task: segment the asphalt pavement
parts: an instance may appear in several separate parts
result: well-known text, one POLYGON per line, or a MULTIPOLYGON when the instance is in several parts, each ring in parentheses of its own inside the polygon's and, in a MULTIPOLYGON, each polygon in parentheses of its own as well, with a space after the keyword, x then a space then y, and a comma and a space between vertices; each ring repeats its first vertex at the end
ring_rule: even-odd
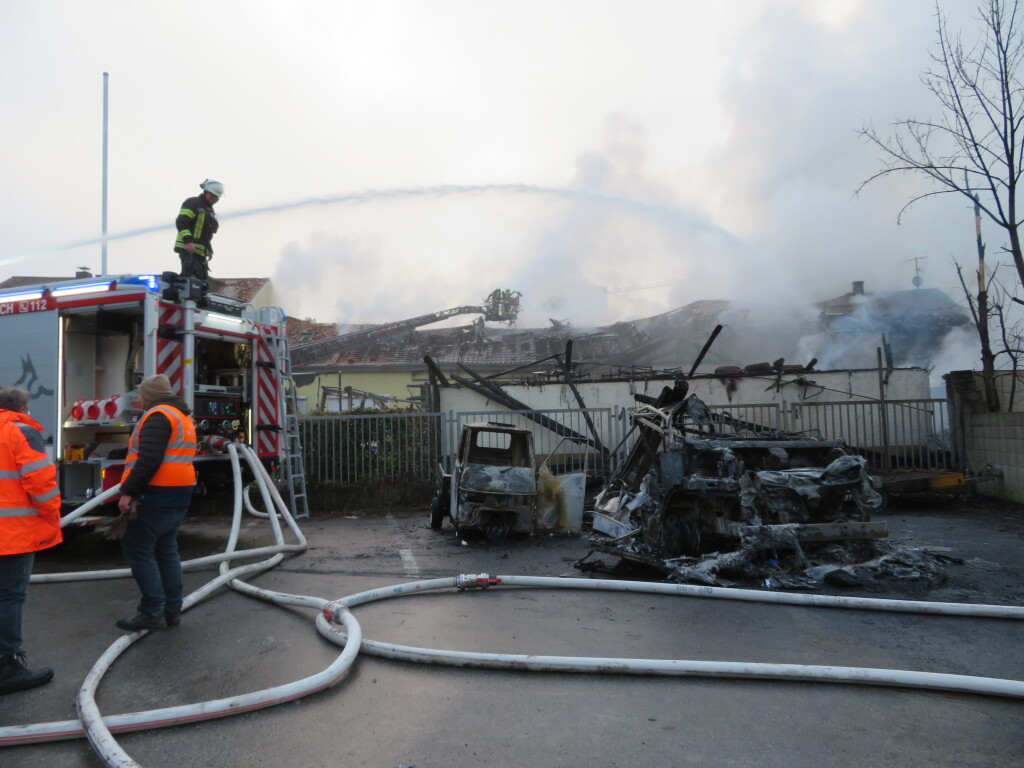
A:
MULTIPOLYGON (((497 671, 420 665, 359 655, 349 675, 332 689, 271 709, 190 725, 119 735, 120 744, 141 766, 351 766, 441 768, 480 766, 786 766, 791 767, 1024 766, 1024 701, 985 696, 823 683, 497 671)), ((486 591, 427 593, 376 602, 353 610, 366 638, 432 648, 542 655, 751 661, 919 670, 1024 680, 1024 626, 1021 622, 821 609, 654 595, 495 587, 486 591)), ((324 669, 340 650, 316 634, 313 610, 279 607, 224 589, 186 613, 180 627, 150 633, 118 659, 100 686, 97 702, 104 716, 196 702, 283 684, 324 669)), ((425 511, 320 515, 300 522, 310 548, 251 582, 272 590, 334 599, 374 588, 465 573, 585 577, 571 565, 589 551, 587 538, 553 536, 492 542, 458 539, 448 525, 440 532, 429 530, 425 511)), ((54 667, 55 681, 41 689, 0 697, 0 727, 75 718, 75 694, 93 663, 118 636, 115 619, 133 614, 137 596, 131 579, 32 585, 24 621, 31 664, 54 667)), ((939 548, 951 558, 946 581, 939 586, 898 585, 885 597, 1024 605, 1024 516, 1018 507, 973 507, 958 503, 889 510, 890 536, 911 545, 939 548)), ((102 767, 84 739, 0 749, 2 768, 102 767)), ((36 572, 100 570, 121 565, 117 548, 90 534, 39 558, 36 572)), ((187 558, 224 548, 228 517, 189 519, 180 541, 187 558)), ((243 524, 243 545, 270 544, 266 523, 250 518, 243 524)), ((195 590, 217 573, 211 569, 186 574, 186 587, 195 590)))

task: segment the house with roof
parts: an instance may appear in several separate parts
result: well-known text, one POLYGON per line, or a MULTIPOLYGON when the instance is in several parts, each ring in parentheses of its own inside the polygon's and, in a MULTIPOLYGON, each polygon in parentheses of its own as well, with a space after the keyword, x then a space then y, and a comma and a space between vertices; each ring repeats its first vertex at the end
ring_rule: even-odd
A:
POLYGON ((210 291, 219 295, 259 307, 279 305, 269 278, 262 277, 232 278, 217 278, 211 277, 209 281, 210 291))
POLYGON ((913 367, 930 368, 946 336, 955 329, 973 329, 972 323, 966 311, 941 289, 929 288, 871 293, 865 291, 864 281, 854 281, 850 292, 818 303, 821 330, 815 337, 807 339, 806 351, 820 359, 820 367, 864 368, 877 366, 877 349, 882 347, 887 367, 913 367))

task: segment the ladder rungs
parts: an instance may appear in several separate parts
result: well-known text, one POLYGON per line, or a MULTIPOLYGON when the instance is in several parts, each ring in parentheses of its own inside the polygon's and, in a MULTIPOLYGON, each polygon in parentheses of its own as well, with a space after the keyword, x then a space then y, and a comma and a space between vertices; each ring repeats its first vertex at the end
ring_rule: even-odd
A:
POLYGON ((297 387, 294 380, 287 335, 272 335, 268 334, 263 337, 274 355, 276 366, 281 378, 284 436, 284 454, 282 463, 286 474, 293 514, 298 518, 309 517, 304 466, 302 459, 300 431, 298 417, 298 402, 297 387))

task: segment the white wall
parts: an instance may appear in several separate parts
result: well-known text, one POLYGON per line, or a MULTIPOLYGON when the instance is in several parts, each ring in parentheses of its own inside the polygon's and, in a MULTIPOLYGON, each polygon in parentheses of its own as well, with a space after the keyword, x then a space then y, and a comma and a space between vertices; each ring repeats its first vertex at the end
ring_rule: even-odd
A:
POLYGON ((995 480, 978 483, 976 487, 979 494, 1024 504, 1024 412, 1013 413, 969 413, 965 415, 965 438, 968 466, 971 472, 980 473, 990 467, 997 475, 995 480))
MULTIPOLYGON (((876 370, 815 372, 797 375, 785 374, 777 381, 775 377, 701 378, 690 380, 690 390, 708 405, 715 406, 766 404, 785 406, 807 402, 844 402, 862 397, 874 400, 879 397, 879 376, 876 370)), ((625 382, 579 382, 577 387, 588 408, 631 408, 635 406, 634 392, 656 397, 664 386, 671 386, 671 380, 625 382)), ((503 385, 503 389, 511 396, 537 410, 579 408, 570 388, 561 383, 546 383, 503 385)), ((930 398, 929 375, 926 370, 914 368, 893 370, 883 388, 886 400, 925 399, 930 398)), ((440 389, 440 408, 442 412, 454 411, 501 410, 502 406, 464 387, 440 389)))

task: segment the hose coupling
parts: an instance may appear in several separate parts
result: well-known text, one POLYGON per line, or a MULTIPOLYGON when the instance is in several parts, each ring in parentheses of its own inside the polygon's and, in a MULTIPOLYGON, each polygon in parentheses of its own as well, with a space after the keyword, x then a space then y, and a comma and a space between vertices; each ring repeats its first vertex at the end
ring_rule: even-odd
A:
POLYGON ((323 607, 323 614, 328 621, 337 624, 341 624, 343 614, 348 613, 349 609, 343 602, 333 601, 323 607))
POLYGON ((461 574, 456 577, 455 585, 461 592, 467 589, 476 588, 484 589, 492 585, 501 584, 503 579, 497 577, 492 577, 485 573, 480 574, 461 574))

